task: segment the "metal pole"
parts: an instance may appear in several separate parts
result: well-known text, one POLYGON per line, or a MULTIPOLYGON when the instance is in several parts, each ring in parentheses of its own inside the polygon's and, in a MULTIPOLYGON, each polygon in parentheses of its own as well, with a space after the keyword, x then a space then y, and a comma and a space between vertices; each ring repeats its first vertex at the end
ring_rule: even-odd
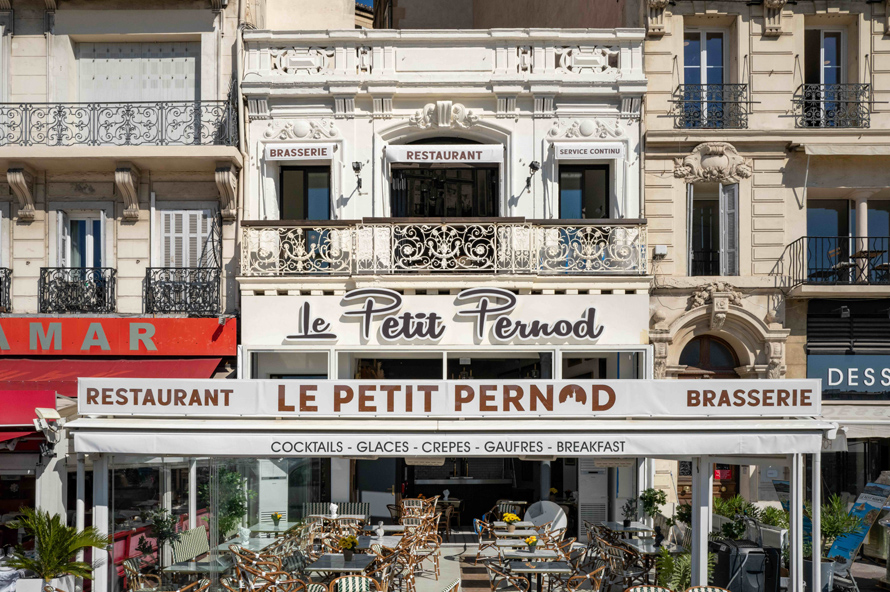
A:
MULTIPOLYGON (((77 453, 76 458, 76 495, 75 518, 75 526, 78 532, 85 528, 85 455, 82 453, 77 453)), ((77 552, 77 561, 83 561, 84 557, 84 550, 82 549, 77 552)))
POLYGON ((821 580, 821 453, 816 453, 812 455, 812 514, 811 518, 812 524, 811 530, 812 542, 812 566, 813 572, 811 576, 811 592, 820 592, 822 587, 821 580))
MULTIPOLYGON (((109 464, 107 455, 97 455, 93 460, 93 525, 99 533, 107 536, 109 532, 109 491, 108 468, 109 464)), ((107 548, 93 548, 93 592, 109 592, 109 553, 107 548)))
POLYGON ((802 456, 799 452, 792 455, 792 463, 790 511, 790 560, 791 592, 803 592, 804 588, 803 583, 803 507, 804 503, 802 481, 802 456))
POLYGON ((692 518, 692 549, 691 553, 692 567, 691 581, 693 586, 708 586, 707 553, 708 537, 710 530, 713 482, 713 475, 712 464, 707 456, 693 459, 692 518))
POLYGON ((196 514, 197 510, 197 458, 189 458, 189 486, 188 509, 188 517, 189 523, 188 528, 192 529, 197 527, 197 518, 196 514))

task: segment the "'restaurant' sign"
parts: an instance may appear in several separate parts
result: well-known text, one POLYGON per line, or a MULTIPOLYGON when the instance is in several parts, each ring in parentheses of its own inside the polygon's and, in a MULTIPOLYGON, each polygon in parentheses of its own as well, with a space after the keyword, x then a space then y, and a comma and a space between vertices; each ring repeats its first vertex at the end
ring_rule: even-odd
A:
POLYGON ((357 345, 428 344, 466 346, 470 344, 578 344, 591 345, 599 343, 640 345, 648 323, 648 296, 644 294, 610 295, 517 295, 500 288, 479 287, 464 290, 456 295, 402 295, 395 291, 382 288, 362 288, 350 291, 340 299, 327 296, 243 296, 241 313, 252 322, 242 327, 242 344, 250 346, 268 346, 305 343, 336 343, 340 345, 357 345))
POLYGON ((621 143, 578 142, 576 143, 554 143, 555 156, 557 160, 610 159, 617 159, 624 158, 625 154, 625 145, 621 143))
POLYGON ((14 318, 0 318, 0 356, 47 355, 60 356, 228 356, 237 354, 237 320, 228 318, 222 326, 216 318, 93 318, 18 317, 14 318))
POLYGON ((265 160, 269 161, 280 160, 329 160, 333 158, 335 144, 331 143, 302 143, 298 144, 288 143, 286 144, 267 144, 265 148, 265 160))
POLYGON ((399 163, 502 163, 504 159, 504 145, 493 145, 475 144, 461 145, 457 144, 449 145, 429 145, 416 144, 412 145, 387 145, 385 153, 387 161, 399 163))
POLYGON ((702 382, 651 380, 575 380, 563 381, 541 380, 412 381, 300 380, 203 380, 80 378, 78 384, 78 401, 80 414, 123 415, 291 417, 308 418, 337 417, 422 417, 507 418, 562 417, 581 418, 616 417, 806 416, 820 415, 820 384, 812 380, 717 380, 702 382))

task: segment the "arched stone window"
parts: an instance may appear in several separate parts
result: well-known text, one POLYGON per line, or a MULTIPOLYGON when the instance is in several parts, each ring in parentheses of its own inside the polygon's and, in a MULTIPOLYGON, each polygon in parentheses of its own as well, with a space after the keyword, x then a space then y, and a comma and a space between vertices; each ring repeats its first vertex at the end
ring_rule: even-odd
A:
POLYGON ((735 369, 740 365, 738 358, 732 347, 724 341, 711 335, 705 335, 694 338, 686 345, 680 355, 679 364, 687 368, 678 376, 685 379, 706 378, 716 379, 739 378, 735 369))

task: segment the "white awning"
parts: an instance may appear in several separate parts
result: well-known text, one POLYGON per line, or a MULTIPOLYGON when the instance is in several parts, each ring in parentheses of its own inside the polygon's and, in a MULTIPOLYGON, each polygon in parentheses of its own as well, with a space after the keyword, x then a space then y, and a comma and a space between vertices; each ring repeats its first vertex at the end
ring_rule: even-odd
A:
POLYGON ((502 163, 504 159, 504 146, 500 144, 491 145, 477 144, 425 145, 388 145, 385 149, 386 160, 392 163, 415 163, 438 164, 444 163, 467 164, 490 163, 502 163))
POLYGON ((890 155, 890 145, 879 145, 858 143, 856 144, 804 144, 804 151, 806 155, 827 156, 885 156, 890 155))
POLYGON ((565 421, 482 421, 432 420, 426 421, 248 420, 83 419, 70 423, 76 452, 91 453, 200 456, 248 456, 253 457, 312 456, 331 457, 350 456, 518 456, 551 455, 566 457, 592 457, 733 455, 750 456, 820 452, 825 433, 833 435, 837 425, 816 420, 758 421, 565 421))
POLYGON ((605 159, 620 159, 625 157, 625 144, 618 142, 611 143, 597 142, 560 142, 554 144, 554 153, 557 160, 581 160, 592 159, 596 160, 605 159))

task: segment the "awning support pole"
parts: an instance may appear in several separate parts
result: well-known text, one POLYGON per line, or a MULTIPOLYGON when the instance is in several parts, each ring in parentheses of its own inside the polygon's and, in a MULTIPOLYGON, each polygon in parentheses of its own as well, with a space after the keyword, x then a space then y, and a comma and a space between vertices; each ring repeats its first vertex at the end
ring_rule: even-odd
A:
POLYGON ((189 471, 188 475, 189 479, 188 516, 189 523, 188 528, 192 529, 197 527, 197 518, 196 514, 197 510, 197 458, 189 458, 189 471))
POLYGON ((692 491, 692 549, 691 553, 692 567, 691 581, 693 586, 704 586, 708 585, 707 553, 708 537, 711 527, 711 513, 713 489, 713 468, 709 457, 703 456, 693 460, 692 491))
MULTIPOLYGON (((77 453, 76 458, 76 489, 75 526, 78 531, 82 531, 85 527, 85 455, 82 453, 77 453)), ((84 561, 84 550, 80 549, 77 553, 76 557, 77 561, 84 561)))
POLYGON ((814 560, 812 563, 813 572, 811 576, 812 588, 812 592, 820 592, 822 587, 821 580, 821 453, 816 453, 812 455, 812 488, 811 497, 812 504, 811 529, 813 556, 814 560))
POLYGON ((551 461, 542 461, 540 464, 540 500, 549 500, 551 484, 551 461))
MULTIPOLYGON (((170 468, 165 462, 160 469, 161 500, 161 508, 166 510, 168 516, 172 515, 172 501, 171 472, 170 468)), ((162 552, 164 565, 170 565, 172 561, 172 550, 169 544, 165 544, 162 552)))
MULTIPOLYGON (((93 458, 93 525, 101 535, 108 535, 109 517, 108 505, 109 499, 108 456, 100 454, 93 458)), ((98 592, 107 592, 109 588, 109 555, 108 548, 94 548, 93 553, 93 591, 98 592)))
POLYGON ((792 456, 792 471, 790 483, 791 494, 790 505, 790 560, 791 592, 803 592, 803 514, 804 504, 802 483, 803 479, 802 455, 795 452, 792 456))

